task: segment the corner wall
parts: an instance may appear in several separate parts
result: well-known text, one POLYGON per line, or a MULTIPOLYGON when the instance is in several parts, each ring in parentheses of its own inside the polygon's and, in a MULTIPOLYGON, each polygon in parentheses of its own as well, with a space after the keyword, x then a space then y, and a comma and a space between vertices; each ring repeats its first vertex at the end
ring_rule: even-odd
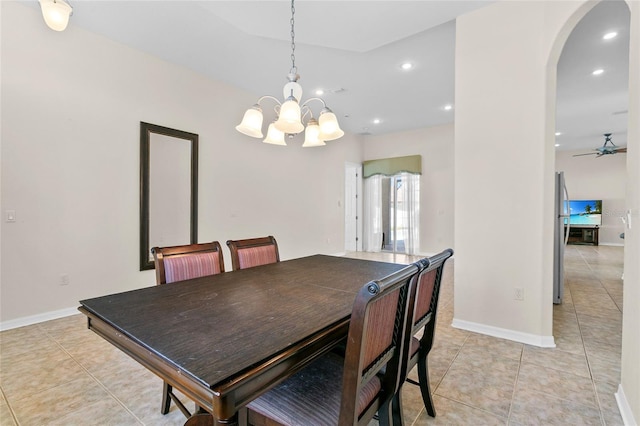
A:
MULTIPOLYGON (((472 326, 489 334, 526 338, 543 343, 551 334, 553 207, 555 68, 564 41, 577 22, 597 2, 578 1, 574 2, 498 2, 459 18, 456 27, 456 98, 455 147, 456 215, 455 220, 456 274, 454 324, 472 326), (512 298, 514 286, 523 287, 526 299, 520 303, 512 298), (523 221, 530 224, 526 235, 517 231, 523 221), (490 205, 492 209, 477 209, 477 204, 490 205), (492 212, 509 212, 509 218, 492 212), (482 228, 472 226, 473 222, 483 224, 482 228), (504 161, 491 161, 496 155, 504 161)), ((640 23, 640 1, 626 1, 631 10, 629 112, 626 192, 626 209, 634 224, 625 231, 625 263, 621 385, 617 397, 626 424, 636 424, 640 416, 640 322, 640 189, 640 23)))
POLYGON ((621 385, 617 397, 623 417, 627 425, 640 424, 640 326, 640 261, 640 191, 640 28, 640 1, 626 1, 631 13, 629 91, 629 111, 627 165, 627 183, 626 206, 628 215, 632 221, 632 226, 625 231, 625 265, 622 340, 621 385))
POLYGON ((550 47, 558 31, 548 23, 547 9, 549 2, 498 2, 458 18, 456 28, 455 208, 456 285, 454 325, 540 346, 554 346, 552 334, 552 237, 553 196, 545 193, 553 179, 546 175, 545 165, 548 153, 545 143, 547 129, 546 114, 546 70, 550 47), (514 300, 515 289, 523 289, 524 300, 514 300))

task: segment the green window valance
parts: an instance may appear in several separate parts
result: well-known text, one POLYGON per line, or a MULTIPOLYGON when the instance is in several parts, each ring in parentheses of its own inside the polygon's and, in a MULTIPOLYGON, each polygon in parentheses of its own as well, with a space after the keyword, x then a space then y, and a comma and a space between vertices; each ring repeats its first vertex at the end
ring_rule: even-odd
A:
POLYGON ((366 178, 379 174, 391 176, 404 172, 415 174, 421 174, 421 155, 412 155, 414 156, 409 156, 381 159, 364 161, 363 166, 363 177, 366 178))

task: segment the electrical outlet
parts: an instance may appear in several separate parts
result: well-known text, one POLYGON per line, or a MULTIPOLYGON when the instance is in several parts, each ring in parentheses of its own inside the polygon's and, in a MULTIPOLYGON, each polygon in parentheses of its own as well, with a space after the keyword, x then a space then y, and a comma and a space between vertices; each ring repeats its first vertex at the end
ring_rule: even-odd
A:
POLYGON ((524 300, 524 289, 522 288, 514 288, 514 299, 517 300, 524 300))
POLYGON ((60 280, 59 284, 62 286, 64 286, 69 285, 70 281, 69 275, 65 273, 60 276, 60 280))

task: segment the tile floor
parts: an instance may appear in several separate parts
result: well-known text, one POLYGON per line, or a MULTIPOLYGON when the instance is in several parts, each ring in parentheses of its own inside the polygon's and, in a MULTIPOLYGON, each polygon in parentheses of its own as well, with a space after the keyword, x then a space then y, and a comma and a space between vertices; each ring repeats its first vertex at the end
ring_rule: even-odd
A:
MULTIPOLYGON (((622 425, 614 394, 620 381, 620 367, 623 249, 619 247, 568 246, 565 259, 566 283, 564 304, 554 307, 554 332, 557 349, 543 349, 460 330, 450 326, 453 315, 453 261, 448 263, 441 293, 435 344, 429 358, 431 384, 437 411, 436 419, 426 415, 417 386, 404 385, 404 413, 407 425, 622 425)), ((182 425, 185 419, 175 407, 165 417, 159 413, 162 381, 137 363, 86 328, 85 316, 79 315, 0 332, 0 425, 182 425)), ((355 253, 351 256, 406 263, 413 259, 401 255, 355 253)))

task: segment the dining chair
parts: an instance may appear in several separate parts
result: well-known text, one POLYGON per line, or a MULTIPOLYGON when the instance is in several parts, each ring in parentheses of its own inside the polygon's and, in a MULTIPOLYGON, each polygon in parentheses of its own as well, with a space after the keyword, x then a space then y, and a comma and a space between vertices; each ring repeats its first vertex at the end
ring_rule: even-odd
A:
POLYGON ((229 248, 231 256, 233 271, 267 264, 279 262, 280 260, 277 242, 273 236, 264 237, 240 240, 228 240, 226 243, 229 248))
MULTIPOLYGON (((163 247, 153 247, 151 251, 154 257, 156 274, 156 284, 161 285, 211 275, 219 274, 224 272, 224 262, 222 249, 218 241, 208 243, 163 247)), ((172 400, 187 418, 191 416, 190 412, 175 394, 171 385, 164 380, 161 413, 168 414, 172 400)))
POLYGON ((446 261, 453 255, 453 249, 447 249, 436 255, 422 259, 415 263, 420 264, 420 271, 418 275, 417 282, 409 296, 408 318, 411 318, 409 334, 410 338, 406 346, 400 373, 401 377, 399 388, 394 397, 392 406, 393 418, 393 424, 397 426, 403 424, 401 395, 403 381, 420 386, 422 398, 427 412, 431 417, 437 416, 431 393, 428 372, 428 355, 433 345, 439 296, 443 272, 446 261), (418 383, 408 378, 408 373, 418 364, 418 383), (420 330, 424 331, 420 338, 416 337, 420 330))
POLYGON ((324 354, 247 405, 247 423, 256 426, 277 425, 337 425, 342 426, 367 425, 377 412, 380 425, 391 425, 391 402, 399 386, 401 357, 403 353, 403 346, 406 342, 408 295, 416 281, 419 268, 415 263, 380 280, 370 282, 361 288, 355 299, 352 310, 345 353, 344 357, 332 352, 324 354))

